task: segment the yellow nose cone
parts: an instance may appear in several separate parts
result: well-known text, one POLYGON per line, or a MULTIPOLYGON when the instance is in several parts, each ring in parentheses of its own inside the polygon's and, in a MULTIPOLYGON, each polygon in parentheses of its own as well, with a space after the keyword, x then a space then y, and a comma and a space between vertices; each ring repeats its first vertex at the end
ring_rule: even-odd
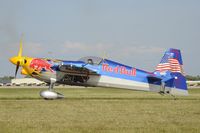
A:
POLYGON ((12 57, 8 60, 11 60, 9 61, 15 65, 17 64, 18 58, 16 57, 12 57))

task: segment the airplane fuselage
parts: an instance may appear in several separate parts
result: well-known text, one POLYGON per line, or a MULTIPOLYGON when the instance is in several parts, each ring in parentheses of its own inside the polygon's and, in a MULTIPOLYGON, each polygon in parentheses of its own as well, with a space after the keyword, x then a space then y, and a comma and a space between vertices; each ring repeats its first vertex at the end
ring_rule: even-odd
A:
POLYGON ((129 89, 149 91, 154 91, 159 92, 161 83, 159 82, 152 82, 148 79, 148 75, 153 75, 153 73, 148 72, 132 67, 125 65, 109 60, 105 59, 103 60, 98 64, 90 64, 86 62, 82 61, 69 61, 57 60, 38 58, 32 58, 26 57, 26 61, 23 66, 22 70, 22 74, 29 75, 35 78, 43 81, 48 83, 52 82, 49 80, 54 79, 58 83, 70 85, 89 86, 95 86, 112 87, 129 89), (89 70, 90 71, 86 71, 82 70, 83 66, 89 70), (77 71, 74 70, 77 69, 77 71))

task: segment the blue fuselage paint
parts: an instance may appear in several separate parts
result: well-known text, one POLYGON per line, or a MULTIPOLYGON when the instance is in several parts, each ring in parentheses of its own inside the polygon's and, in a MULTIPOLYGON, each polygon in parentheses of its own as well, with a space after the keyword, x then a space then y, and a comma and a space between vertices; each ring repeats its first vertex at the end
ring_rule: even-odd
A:
MULTIPOLYGON (((99 64, 88 64, 82 61, 62 61, 59 63, 56 62, 52 67, 53 70, 57 72, 59 72, 59 65, 63 65, 71 67, 82 68, 86 68, 91 71, 96 72, 98 75, 112 77, 116 78, 125 79, 127 80, 140 82, 150 84, 160 85, 162 83, 160 82, 156 82, 148 79, 148 76, 151 75, 155 76, 155 74, 138 69, 134 67, 132 67, 122 64, 109 60, 105 59, 99 64)), ((45 73, 46 72, 42 73, 45 74, 45 73)))

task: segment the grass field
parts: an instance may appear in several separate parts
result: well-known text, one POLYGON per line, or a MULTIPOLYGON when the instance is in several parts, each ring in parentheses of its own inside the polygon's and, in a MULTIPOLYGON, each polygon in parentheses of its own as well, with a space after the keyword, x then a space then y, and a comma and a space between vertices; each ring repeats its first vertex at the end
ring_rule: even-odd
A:
POLYGON ((176 101, 170 96, 162 96, 156 93, 142 92, 128 90, 104 88, 75 88, 55 89, 59 92, 63 93, 66 98, 61 100, 44 100, 39 97, 39 92, 45 89, 15 88, 0 88, 0 133, 53 133, 60 132, 66 133, 70 132, 79 133, 127 133, 142 132, 147 133, 151 132, 155 133, 170 132, 185 133, 183 132, 194 133, 200 132, 200 89, 193 89, 189 90, 190 95, 187 97, 178 97, 176 101))

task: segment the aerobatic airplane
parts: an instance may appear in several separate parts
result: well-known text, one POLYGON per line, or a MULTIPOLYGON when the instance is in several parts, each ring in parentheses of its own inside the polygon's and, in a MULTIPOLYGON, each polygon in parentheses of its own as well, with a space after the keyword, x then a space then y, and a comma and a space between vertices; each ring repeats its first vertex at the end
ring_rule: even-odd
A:
POLYGON ((45 82, 49 84, 49 90, 41 91, 40 94, 44 99, 57 99, 65 97, 60 93, 54 91, 53 87, 55 83, 61 84, 81 86, 92 86, 111 87, 128 89, 146 91, 150 91, 157 92, 163 94, 169 94, 174 96, 179 95, 188 95, 186 80, 183 73, 183 63, 180 50, 171 48, 165 52, 164 56, 162 57, 161 61, 153 72, 149 72, 119 63, 111 60, 98 57, 88 56, 90 57, 84 57, 76 61, 69 61, 53 59, 39 58, 34 58, 30 57, 22 56, 22 39, 20 42, 20 48, 17 56, 10 58, 10 62, 16 65, 15 78, 20 65, 22 68, 21 73, 25 75, 29 75, 32 77, 45 82))

